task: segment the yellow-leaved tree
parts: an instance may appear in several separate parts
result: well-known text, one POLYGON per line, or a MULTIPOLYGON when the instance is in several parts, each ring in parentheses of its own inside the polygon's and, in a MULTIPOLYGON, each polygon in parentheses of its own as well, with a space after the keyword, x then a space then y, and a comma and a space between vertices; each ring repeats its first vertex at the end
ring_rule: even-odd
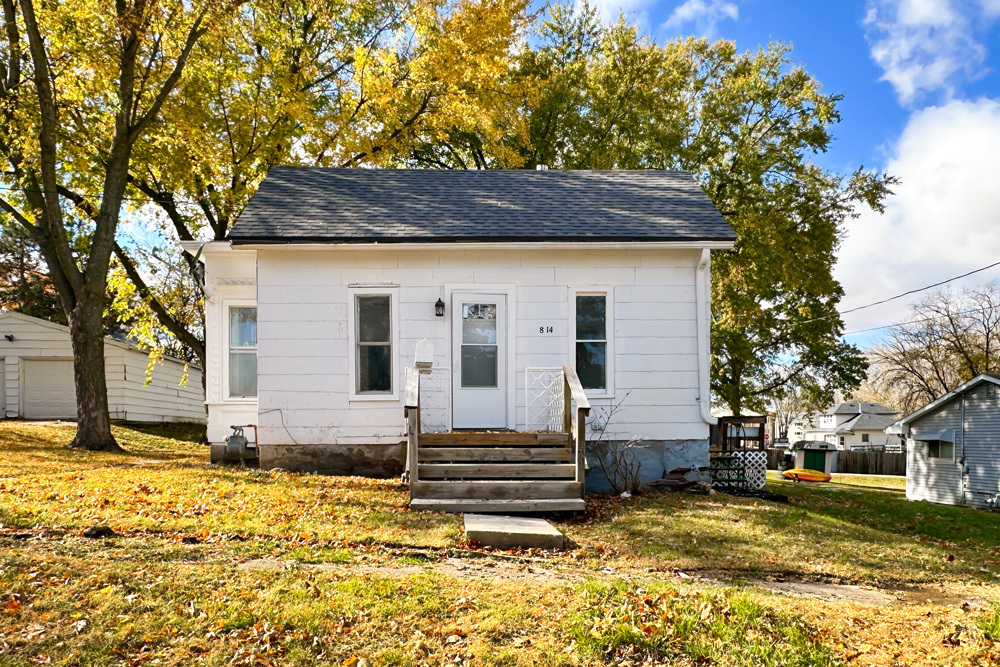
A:
POLYGON ((129 191, 128 179, 139 144, 155 126, 157 137, 168 131, 166 117, 196 45, 239 10, 241 0, 1 0, 4 24, 0 53, 0 155, 6 164, 0 172, 0 213, 22 227, 40 250, 70 325, 79 422, 73 446, 96 450, 119 448, 110 430, 104 360, 104 316, 110 260, 115 248, 116 234, 129 191))
MULTIPOLYGON (((163 108, 165 122, 148 134, 137 148, 128 178, 138 197, 136 214, 160 221, 165 236, 182 240, 222 240, 268 170, 273 165, 303 165, 333 167, 379 167, 393 164, 421 144, 462 127, 477 135, 493 154, 508 155, 514 164, 519 159, 502 141, 523 130, 510 108, 523 97, 526 83, 514 78, 518 52, 524 51, 531 18, 526 0, 412 0, 404 3, 381 0, 252 0, 224 32, 206 35, 196 46, 183 84, 163 108)), ((179 316, 190 309, 150 281, 134 254, 120 245, 115 249, 122 268, 115 279, 134 283, 136 291, 124 290, 116 307, 147 335, 153 319, 203 360, 205 353, 200 321, 179 316)), ((188 257, 190 299, 202 299, 195 259, 188 257)))

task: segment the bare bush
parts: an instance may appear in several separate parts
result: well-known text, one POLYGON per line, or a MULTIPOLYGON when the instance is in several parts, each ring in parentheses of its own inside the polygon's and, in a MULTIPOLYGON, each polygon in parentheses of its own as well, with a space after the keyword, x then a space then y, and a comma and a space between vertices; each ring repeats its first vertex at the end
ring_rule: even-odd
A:
POLYGON ((591 424, 592 431, 598 435, 590 442, 597 456, 599 465, 615 494, 629 493, 635 495, 641 488, 641 464, 636 451, 645 444, 643 436, 633 436, 628 441, 607 439, 608 427, 628 397, 627 393, 620 401, 606 409, 596 408, 591 424))

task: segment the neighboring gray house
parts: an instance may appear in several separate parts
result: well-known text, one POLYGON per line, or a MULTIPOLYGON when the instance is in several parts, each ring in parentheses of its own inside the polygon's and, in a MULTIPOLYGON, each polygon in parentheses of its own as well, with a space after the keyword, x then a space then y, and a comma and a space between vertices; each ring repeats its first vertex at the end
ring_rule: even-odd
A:
POLYGON ((897 421, 899 412, 891 408, 877 403, 853 402, 837 404, 816 419, 813 426, 805 429, 803 440, 823 441, 836 446, 838 450, 881 448, 898 451, 901 445, 898 437, 886 433, 885 429, 897 421))
POLYGON ((907 416, 886 430, 891 434, 900 434, 907 438, 907 466, 906 497, 912 500, 925 500, 942 504, 988 507, 991 500, 1000 494, 1000 386, 1000 375, 983 374, 964 384, 921 409, 907 416))

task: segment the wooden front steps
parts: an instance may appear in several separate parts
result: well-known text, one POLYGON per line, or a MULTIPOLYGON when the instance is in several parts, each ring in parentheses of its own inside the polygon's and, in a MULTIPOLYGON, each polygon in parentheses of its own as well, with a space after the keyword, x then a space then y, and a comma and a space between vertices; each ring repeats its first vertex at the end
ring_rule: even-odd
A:
POLYGON ((443 511, 514 512, 574 511, 583 509, 582 485, 576 481, 576 471, 568 434, 558 433, 474 432, 421 434, 417 452, 417 481, 411 482, 412 508, 443 511))
POLYGON ((457 513, 473 512, 482 513, 539 513, 584 511, 586 503, 581 499, 553 499, 519 500, 502 499, 498 500, 466 499, 435 499, 415 498, 409 502, 412 510, 439 511, 457 513))
POLYGON ((573 368, 564 368, 564 409, 563 430, 558 432, 456 431, 441 433, 422 433, 420 421, 419 370, 408 367, 405 400, 407 423, 407 463, 404 478, 410 486, 411 509, 456 512, 495 513, 523 513, 579 511, 584 509, 585 449, 585 426, 589 405, 573 368))
POLYGON ((581 497, 582 491, 580 483, 572 481, 513 481, 485 480, 463 481, 417 482, 413 483, 414 497, 434 499, 546 499, 576 497, 581 497))
POLYGON ((443 433, 425 433, 419 435, 419 447, 449 446, 454 447, 460 446, 469 447, 494 447, 506 445, 525 446, 558 446, 569 447, 571 443, 571 435, 567 433, 529 433, 504 431, 500 432, 476 431, 458 431, 443 433))
POLYGON ((505 463, 469 463, 419 464, 419 479, 427 481, 448 479, 461 480, 481 479, 486 480, 523 479, 556 479, 573 480, 575 476, 575 465, 567 463, 536 463, 512 465, 505 463))

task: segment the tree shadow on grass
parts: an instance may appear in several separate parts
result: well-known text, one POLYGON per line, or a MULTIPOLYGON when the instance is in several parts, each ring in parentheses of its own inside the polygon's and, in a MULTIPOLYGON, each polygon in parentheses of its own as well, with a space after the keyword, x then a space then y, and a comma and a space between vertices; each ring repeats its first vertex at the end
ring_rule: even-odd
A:
POLYGON ((993 581, 993 570, 981 571, 990 549, 1000 542, 1000 517, 964 508, 944 507, 906 501, 898 490, 866 492, 790 488, 786 485, 769 484, 770 489, 792 496, 788 505, 724 496, 649 496, 618 506, 595 526, 584 529, 614 544, 627 545, 637 556, 670 561, 695 569, 736 571, 751 577, 771 574, 834 579, 844 582, 889 585, 952 576, 993 581))

